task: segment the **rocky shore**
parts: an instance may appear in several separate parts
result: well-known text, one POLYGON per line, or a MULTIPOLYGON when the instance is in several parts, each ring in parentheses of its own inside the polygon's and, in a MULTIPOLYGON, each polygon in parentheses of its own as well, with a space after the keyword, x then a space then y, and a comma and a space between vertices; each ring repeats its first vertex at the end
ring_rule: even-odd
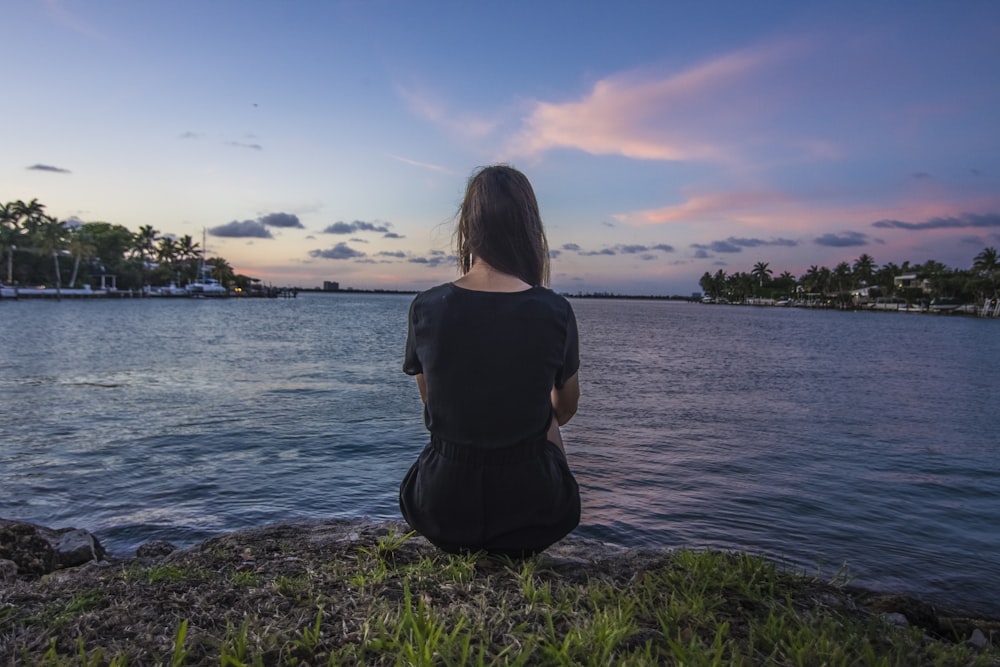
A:
MULTIPOLYGON (((684 640, 709 652, 723 631, 730 639, 724 654, 743 665, 771 662, 759 644, 761 633, 775 623, 776 609, 812 629, 817 619, 833 619, 875 652, 899 650, 901 637, 910 637, 915 664, 1000 664, 1000 619, 973 618, 908 597, 876 593, 780 571, 758 559, 741 555, 627 549, 571 536, 538 557, 522 561, 442 554, 401 523, 340 520, 283 523, 222 535, 183 551, 161 541, 143 545, 132 559, 111 558, 94 535, 79 529, 54 529, 0 519, 0 664, 219 664, 220 656, 245 656, 231 664, 294 664, 391 664, 437 635, 436 644, 415 664, 446 664, 456 655, 487 657, 487 663, 558 664, 572 657, 578 629, 583 646, 601 636, 608 658, 656 665, 664 655, 677 655, 684 640), (662 615, 684 594, 690 599, 669 624, 662 615), (628 610, 615 623, 603 617, 611 607, 628 610), (599 622, 618 628, 619 635, 601 635, 599 622)), ((600 649, 592 646, 578 650, 589 663, 600 649)), ((822 625, 809 632, 838 632, 822 625)))

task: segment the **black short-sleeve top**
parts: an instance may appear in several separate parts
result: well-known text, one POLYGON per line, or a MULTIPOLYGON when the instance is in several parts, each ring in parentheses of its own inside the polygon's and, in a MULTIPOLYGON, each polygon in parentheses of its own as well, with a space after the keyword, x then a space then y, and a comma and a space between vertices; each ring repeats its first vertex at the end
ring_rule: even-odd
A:
POLYGON ((579 367, 579 346, 577 326, 572 307, 565 298, 546 288, 537 286, 521 292, 489 292, 469 290, 447 283, 418 294, 411 304, 403 370, 410 375, 423 374, 428 394, 424 413, 425 425, 434 435, 451 442, 486 448, 504 447, 545 433, 552 415, 550 392, 575 374, 579 367))

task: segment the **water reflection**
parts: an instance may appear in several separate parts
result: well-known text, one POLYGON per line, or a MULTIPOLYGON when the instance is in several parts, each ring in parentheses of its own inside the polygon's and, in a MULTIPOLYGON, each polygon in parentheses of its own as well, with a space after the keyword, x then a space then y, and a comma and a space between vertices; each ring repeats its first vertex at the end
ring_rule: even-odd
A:
MULTIPOLYGON (((996 569, 989 555, 999 553, 1000 479, 993 420, 1000 376, 983 372, 983 360, 1000 358, 995 323, 965 319, 717 307, 659 302, 574 300, 583 344, 580 413, 564 430, 570 459, 584 494, 582 534, 628 545, 733 548, 763 553, 814 572, 822 564, 835 570, 845 563, 859 583, 961 599, 971 605, 994 605, 982 584, 996 569)), ((396 485, 426 441, 417 389, 400 371, 408 296, 304 295, 295 300, 202 302, 154 300, 3 304, 0 326, 0 392, 7 412, 0 428, 1 516, 90 528, 115 552, 126 553, 150 538, 189 544, 218 532, 284 519, 359 516, 398 518, 396 485)))

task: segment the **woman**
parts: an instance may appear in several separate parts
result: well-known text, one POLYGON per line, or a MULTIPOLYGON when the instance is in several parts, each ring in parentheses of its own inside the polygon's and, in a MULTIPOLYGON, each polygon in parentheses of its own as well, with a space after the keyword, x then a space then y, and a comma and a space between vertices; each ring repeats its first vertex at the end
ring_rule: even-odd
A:
POLYGON ((449 552, 481 551, 518 557, 538 553, 568 534, 580 521, 580 501, 577 483, 568 467, 559 428, 575 414, 579 397, 577 324, 570 303, 546 287, 549 271, 548 246, 533 189, 524 174, 508 166, 499 165, 483 168, 470 179, 459 213, 456 242, 462 277, 419 294, 411 304, 403 371, 416 377, 431 440, 400 485, 400 509, 409 524, 438 547, 449 552))

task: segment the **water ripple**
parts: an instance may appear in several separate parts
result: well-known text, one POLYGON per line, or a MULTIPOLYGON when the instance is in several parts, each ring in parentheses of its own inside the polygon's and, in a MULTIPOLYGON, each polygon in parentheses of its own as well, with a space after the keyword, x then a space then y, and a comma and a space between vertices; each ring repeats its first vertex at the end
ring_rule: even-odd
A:
MULTIPOLYGON (((1000 552, 1000 471, 995 434, 997 373, 983 373, 983 360, 1000 358, 996 323, 971 319, 718 307, 660 302, 574 300, 582 338, 580 413, 564 430, 568 454, 584 495, 581 534, 632 546, 687 546, 745 550, 770 556, 809 572, 847 569, 859 584, 915 593, 995 611, 996 554, 1000 552)), ((151 538, 188 545, 217 533, 290 518, 355 517, 398 518, 397 484, 426 441, 415 383, 400 372, 409 296, 303 295, 294 300, 35 302, 4 304, 0 327, 0 395, 6 414, 0 425, 0 516, 93 529, 112 552, 124 554, 151 538)))

